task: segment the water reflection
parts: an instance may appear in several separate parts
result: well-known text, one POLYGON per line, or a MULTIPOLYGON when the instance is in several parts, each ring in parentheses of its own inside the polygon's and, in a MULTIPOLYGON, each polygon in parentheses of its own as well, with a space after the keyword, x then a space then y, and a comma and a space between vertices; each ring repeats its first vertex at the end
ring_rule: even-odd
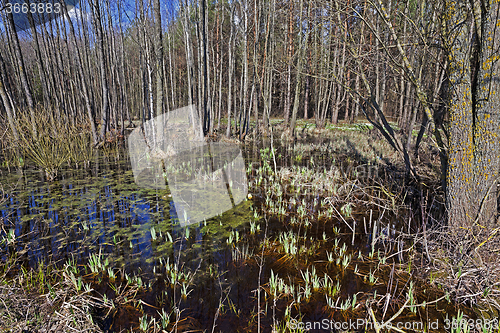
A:
MULTIPOLYGON (((145 271, 159 257, 176 257, 189 255, 194 258, 202 256, 201 247, 192 248, 194 244, 200 244, 207 232, 202 229, 230 229, 231 225, 222 227, 220 222, 209 221, 193 224, 186 236, 186 228, 180 224, 176 209, 168 190, 139 188, 135 183, 132 170, 126 158, 113 164, 102 155, 99 162, 101 167, 91 171, 68 169, 62 172, 62 179, 51 183, 45 183, 39 172, 29 169, 25 171, 25 181, 10 193, 0 209, 4 230, 14 229, 17 240, 16 247, 9 250, 24 253, 29 264, 34 264, 41 260, 66 260, 70 255, 82 263, 91 253, 109 254, 109 260, 118 267, 123 266, 133 271, 139 267, 145 271)), ((216 247, 208 247, 208 254, 218 250, 216 247)), ((9 174, 4 179, 0 179, 0 183, 7 184, 9 174)))

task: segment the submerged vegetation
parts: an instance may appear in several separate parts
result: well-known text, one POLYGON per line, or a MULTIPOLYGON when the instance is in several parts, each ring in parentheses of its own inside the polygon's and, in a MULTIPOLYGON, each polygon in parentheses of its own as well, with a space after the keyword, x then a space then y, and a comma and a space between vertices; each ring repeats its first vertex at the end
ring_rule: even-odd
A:
MULTIPOLYGON (((458 256, 455 250, 459 243, 437 219, 442 215, 442 194, 438 189, 419 201, 414 193, 416 184, 405 182, 405 170, 387 144, 366 127, 355 126, 347 131, 317 130, 312 126, 302 133, 303 138, 295 142, 270 136, 243 146, 249 183, 249 199, 234 209, 197 225, 181 228, 170 214, 171 200, 167 191, 136 189, 129 166, 123 163, 127 155, 118 146, 87 152, 92 158, 79 169, 76 159, 66 156, 53 175, 51 183, 43 184, 31 166, 36 165, 47 175, 46 166, 28 151, 41 143, 31 137, 32 146, 22 148, 24 162, 22 168, 26 180, 9 189, 3 179, 1 207, 3 225, 1 245, 3 259, 0 292, 2 324, 8 330, 67 331, 76 328, 91 332, 106 331, 179 332, 193 330, 302 332, 315 321, 327 320, 331 323, 357 321, 370 331, 398 330, 395 323, 423 323, 413 331, 442 331, 452 318, 494 319, 498 311, 494 281, 495 268, 468 262, 465 247, 458 256), (478 271, 490 274, 482 280, 473 277, 478 271), (47 189, 34 192, 29 182, 47 189), (63 216, 69 228, 57 226, 63 216), (70 197, 58 204, 54 196, 70 197), (469 292, 474 288, 482 288, 480 294, 469 292)), ((437 188, 433 155, 422 156, 421 170, 430 188, 437 188)), ((470 330, 465 321, 451 331, 470 330)), ((497 332, 490 326, 480 327, 481 332, 497 332)), ((74 145, 78 143, 59 140, 60 145, 74 145)))

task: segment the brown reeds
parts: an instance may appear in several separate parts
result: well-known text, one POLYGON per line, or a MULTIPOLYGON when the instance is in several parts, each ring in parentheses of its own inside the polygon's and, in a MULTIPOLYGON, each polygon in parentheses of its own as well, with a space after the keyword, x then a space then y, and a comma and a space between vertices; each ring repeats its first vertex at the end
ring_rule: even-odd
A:
POLYGON ((59 119, 55 120, 53 114, 39 108, 37 117, 33 119, 27 114, 19 111, 17 124, 18 140, 16 140, 14 134, 8 131, 7 134, 11 143, 11 150, 16 154, 16 160, 22 160, 26 157, 45 172, 48 181, 53 181, 56 177, 58 172, 65 162, 72 163, 77 167, 80 165, 87 166, 94 157, 95 153, 92 142, 92 138, 90 133, 87 129, 79 127, 74 122, 63 121, 59 119))
POLYGON ((93 310, 96 306, 102 306, 87 292, 77 291, 76 286, 63 270, 59 270, 54 267, 47 267, 41 264, 35 269, 30 268, 26 269, 12 258, 2 265, 0 280, 0 332, 67 332, 77 330, 81 332, 102 332, 95 322, 92 316, 93 310))

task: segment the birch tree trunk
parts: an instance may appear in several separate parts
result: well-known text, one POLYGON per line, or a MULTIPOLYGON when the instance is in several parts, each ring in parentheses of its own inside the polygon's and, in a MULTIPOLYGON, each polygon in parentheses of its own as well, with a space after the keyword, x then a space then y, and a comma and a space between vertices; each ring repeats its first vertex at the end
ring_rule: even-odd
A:
POLYGON ((231 136, 232 127, 231 122, 231 118, 233 99, 232 101, 233 93, 233 84, 234 58, 233 54, 234 50, 234 39, 235 29, 234 25, 235 9, 234 4, 231 4, 230 29, 230 34, 228 46, 228 60, 229 64, 228 75, 228 88, 227 101, 228 123, 226 131, 226 136, 229 137, 231 136))
POLYGON ((19 138, 18 133, 16 128, 14 115, 12 110, 13 106, 11 103, 11 98, 9 98, 7 90, 5 88, 6 68, 5 63, 0 53, 0 97, 2 101, 7 114, 7 119, 15 140, 17 141, 19 138))
POLYGON ((88 92, 89 88, 85 79, 85 75, 83 71, 82 58, 77 42, 76 36, 73 24, 71 20, 67 11, 66 7, 64 6, 65 15, 69 26, 70 32, 72 39, 74 48, 76 52, 76 60, 80 78, 80 82, 85 103, 85 106, 87 113, 88 120, 91 126, 91 131, 94 145, 98 144, 99 140, 97 133, 96 125, 94 116, 93 107, 93 103, 92 103, 88 92))
POLYGON ((109 94, 107 77, 106 68, 106 59, 104 53, 104 44, 103 31, 101 19, 101 12, 98 1, 90 0, 90 4, 92 8, 92 15, 94 26, 96 30, 96 44, 98 55, 99 67, 102 93, 101 118, 100 140, 104 141, 108 125, 109 117, 109 94))
POLYGON ((289 6, 288 29, 287 39, 288 51, 288 55, 287 59, 288 63, 287 78, 287 87, 286 94, 284 115, 285 121, 285 125, 288 125, 290 115, 291 99, 291 74, 292 68, 293 46, 293 29, 294 25, 293 18, 294 15, 293 10, 293 2, 292 0, 289 6))
MULTIPOLYGON (((302 28, 299 31, 299 43, 300 43, 298 60, 297 67, 297 74, 295 90, 293 110, 292 111, 292 118, 290 124, 292 137, 295 133, 295 129, 298 110, 299 106, 300 92, 302 80, 302 72, 304 65, 304 56, 305 44, 308 38, 308 31, 305 38, 303 37, 302 28)), ((299 9, 300 10, 299 15, 299 21, 302 25, 303 0, 300 0, 299 9)), ((309 12, 311 8, 309 5, 309 12)))
POLYGON ((9 32, 11 33, 11 37, 14 44, 15 57, 16 59, 22 85, 30 114, 32 125, 32 130, 36 138, 37 136, 37 129, 35 124, 35 118, 34 103, 32 94, 27 77, 26 70, 22 53, 19 41, 17 34, 13 17, 12 13, 7 13, 7 20, 9 27, 9 32))
POLYGON ((187 86, 188 96, 188 105, 193 104, 194 86, 194 72, 193 55, 191 39, 191 25, 188 17, 189 9, 188 0, 180 0, 183 23, 184 39, 185 49, 187 68, 187 78, 188 82, 187 86))
POLYGON ((155 37, 156 59, 156 115, 158 116, 163 114, 164 88, 163 70, 164 54, 163 44, 162 29, 162 24, 160 8, 160 0, 153 0, 153 9, 155 20, 155 37))

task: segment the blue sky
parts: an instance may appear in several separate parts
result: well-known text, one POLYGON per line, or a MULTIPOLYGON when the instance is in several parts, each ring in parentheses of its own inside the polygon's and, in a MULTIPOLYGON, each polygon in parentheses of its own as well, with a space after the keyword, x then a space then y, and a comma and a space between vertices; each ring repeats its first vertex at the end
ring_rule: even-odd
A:
MULTIPOLYGON (((133 20, 136 15, 136 0, 121 0, 122 21, 126 27, 132 19, 133 20)), ((164 25, 172 17, 176 15, 178 4, 178 0, 160 0, 160 4, 162 12, 162 21, 164 25)), ((68 6, 70 17, 75 18, 77 14, 82 14, 82 17, 89 17, 88 8, 88 4, 82 3, 78 0, 65 0, 68 6)), ((13 13, 16 27, 18 32, 25 30, 29 30, 29 23, 27 15, 21 12, 19 13, 13 13)), ((57 16, 44 14, 39 14, 36 12, 32 15, 36 23, 41 24, 57 16)), ((118 21, 117 0, 110 0, 112 11, 113 20, 117 25, 118 21)), ((24 0, 8 0, 13 4, 17 4, 16 10, 19 11, 20 7, 24 2, 24 0)), ((152 11, 147 0, 143 0, 145 10, 152 11)), ((0 18, 0 30, 4 32, 4 22, 0 18)), ((53 0, 45 1, 43 3, 53 2, 53 0)), ((94 0, 99 1, 104 2, 101 0, 94 0)))

